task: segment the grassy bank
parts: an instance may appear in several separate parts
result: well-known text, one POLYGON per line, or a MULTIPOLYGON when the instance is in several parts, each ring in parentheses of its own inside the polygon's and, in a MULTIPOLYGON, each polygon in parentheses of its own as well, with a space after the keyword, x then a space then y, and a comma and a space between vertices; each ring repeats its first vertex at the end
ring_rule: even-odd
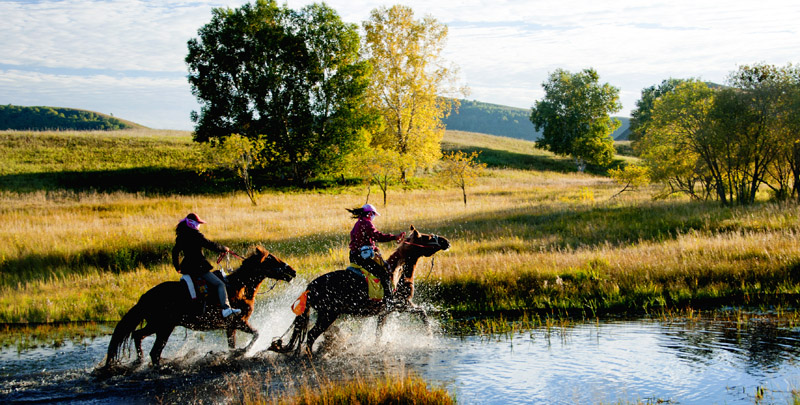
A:
MULTIPOLYGON (((534 150, 531 142, 449 132, 444 143, 449 149, 492 151, 493 168, 468 191, 470 204, 464 207, 459 190, 440 188, 430 181, 424 189, 391 188, 376 226, 384 232, 398 233, 413 224, 422 231, 443 235, 452 242, 451 250, 437 254, 434 269, 425 258, 417 270, 418 300, 452 311, 478 312, 506 310, 571 310, 586 313, 650 310, 654 308, 735 304, 795 306, 800 292, 800 206, 760 203, 734 209, 680 199, 652 201, 650 190, 641 190, 610 199, 620 187, 604 176, 571 172, 567 161, 534 150)), ((144 168, 156 168, 180 176, 180 155, 190 148, 189 133, 125 132, 117 135, 47 133, 44 141, 36 134, 0 133, 1 168, 0 181, 0 323, 117 320, 142 293, 160 281, 177 279, 168 259, 176 222, 193 210, 209 221, 203 230, 208 237, 242 252, 259 243, 290 263, 306 281, 319 274, 346 266, 351 219, 345 209, 363 204, 367 193, 363 185, 316 191, 264 191, 258 198, 258 207, 233 188, 215 188, 216 192, 190 192, 194 183, 183 181, 177 186, 158 176, 147 178, 161 188, 158 194, 124 186, 108 188, 67 187, 58 182, 36 180, 69 172, 126 174, 144 168), (62 164, 41 157, 42 151, 64 142, 83 140, 90 146, 74 146, 72 153, 56 146, 51 153, 73 155, 62 164), (98 151, 84 169, 74 163, 83 147, 98 151), (103 156, 117 156, 107 148, 127 150, 130 160, 106 161, 103 156), (26 178, 34 179, 24 188, 16 181, 26 178), (21 135, 35 140, 28 144, 18 140, 21 135)), ((280 286, 270 294, 282 294, 280 286)), ((372 203, 379 194, 373 189, 372 203)))

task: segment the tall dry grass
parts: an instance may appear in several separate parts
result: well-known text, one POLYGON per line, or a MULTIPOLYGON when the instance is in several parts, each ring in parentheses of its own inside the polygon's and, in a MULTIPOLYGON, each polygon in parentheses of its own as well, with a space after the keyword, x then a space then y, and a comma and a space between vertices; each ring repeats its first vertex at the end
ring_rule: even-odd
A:
MULTIPOLYGON (((798 294, 800 283, 800 208, 795 205, 757 204, 750 207, 725 208, 713 203, 699 203, 681 199, 651 201, 649 189, 639 190, 610 200, 620 187, 604 176, 549 170, 532 170, 494 167, 469 190, 469 204, 464 206, 459 190, 433 187, 410 190, 392 187, 376 224, 384 232, 399 233, 413 224, 423 232, 442 234, 452 242, 451 250, 437 254, 436 264, 431 272, 425 259, 418 271, 419 300, 452 310, 477 311, 548 309, 576 309, 589 313, 606 310, 638 310, 664 306, 727 302, 784 304, 798 294)), ((0 323, 118 319, 144 291, 161 281, 177 279, 169 260, 175 224, 189 212, 196 212, 209 222, 202 230, 208 237, 243 253, 248 247, 259 243, 292 265, 304 279, 346 266, 348 235, 353 223, 345 209, 362 205, 366 200, 366 187, 356 186, 331 190, 271 191, 260 194, 254 207, 243 193, 156 195, 125 191, 103 192, 67 189, 0 192, 0 323)), ((489 148, 491 138, 483 136, 472 145, 467 135, 444 138, 451 148, 489 148)), ((511 141, 503 160, 525 154, 525 141, 511 141)), ((510 142, 498 138, 496 149, 510 142)), ((373 190, 370 202, 376 203, 379 195, 373 190)), ((386 243, 381 249, 391 251, 393 246, 386 243)))

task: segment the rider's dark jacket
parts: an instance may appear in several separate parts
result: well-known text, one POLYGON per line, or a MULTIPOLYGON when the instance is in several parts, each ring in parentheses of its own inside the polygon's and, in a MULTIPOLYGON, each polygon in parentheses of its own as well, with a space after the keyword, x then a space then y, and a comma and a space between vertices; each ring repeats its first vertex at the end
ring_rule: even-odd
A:
POLYGON ((202 247, 222 254, 225 250, 223 245, 208 240, 200 231, 191 228, 182 222, 176 227, 176 238, 175 245, 172 250, 172 259, 174 268, 184 274, 199 276, 213 269, 213 265, 211 265, 202 253, 202 247), (183 254, 183 260, 179 262, 181 251, 183 254))

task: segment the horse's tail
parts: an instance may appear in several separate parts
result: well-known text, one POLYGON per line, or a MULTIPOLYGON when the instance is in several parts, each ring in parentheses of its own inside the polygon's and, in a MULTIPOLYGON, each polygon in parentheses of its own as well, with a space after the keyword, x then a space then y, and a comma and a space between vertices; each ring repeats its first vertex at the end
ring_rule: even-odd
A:
POLYGON ((309 315, 310 307, 308 301, 309 290, 305 290, 296 300, 291 307, 296 316, 291 327, 292 333, 289 342, 285 346, 280 338, 274 340, 268 350, 270 350, 282 353, 288 353, 293 351, 300 352, 302 345, 306 339, 309 321, 309 315))
POLYGON ((137 304, 132 307, 122 318, 118 323, 115 328, 110 341, 106 358, 106 368, 117 361, 117 357, 121 348, 130 340, 132 334, 140 323, 144 320, 146 312, 144 303, 140 300, 137 304))

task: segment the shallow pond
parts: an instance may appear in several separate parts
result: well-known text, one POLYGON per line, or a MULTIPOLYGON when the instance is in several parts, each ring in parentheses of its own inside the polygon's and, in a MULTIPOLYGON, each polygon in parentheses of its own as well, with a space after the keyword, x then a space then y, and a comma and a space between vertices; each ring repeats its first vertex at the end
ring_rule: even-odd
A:
MULTIPOLYGON (((745 322, 717 320, 613 320, 565 323, 561 326, 539 327, 522 332, 487 335, 439 332, 430 337, 417 322, 402 315, 392 318, 379 345, 374 343, 374 321, 348 320, 341 322, 340 338, 334 348, 318 354, 310 362, 263 351, 272 337, 282 334, 292 319, 263 309, 253 322, 263 333, 254 350, 242 357, 231 357, 225 349, 224 338, 221 333, 197 333, 177 328, 165 350, 166 370, 153 370, 144 365, 111 377, 98 375, 94 370, 103 361, 109 335, 67 342, 56 348, 46 347, 27 349, 5 348, 0 351, 0 402, 136 403, 223 402, 238 395, 237 385, 256 385, 274 395, 282 395, 324 374, 327 379, 346 379, 356 375, 383 375, 399 370, 413 370, 434 386, 442 386, 455 393, 459 404, 669 402, 685 404, 792 403, 792 389, 800 389, 800 330, 777 323, 772 317, 753 317, 745 322)), ((152 337, 145 340, 146 351, 152 343, 152 337)))

